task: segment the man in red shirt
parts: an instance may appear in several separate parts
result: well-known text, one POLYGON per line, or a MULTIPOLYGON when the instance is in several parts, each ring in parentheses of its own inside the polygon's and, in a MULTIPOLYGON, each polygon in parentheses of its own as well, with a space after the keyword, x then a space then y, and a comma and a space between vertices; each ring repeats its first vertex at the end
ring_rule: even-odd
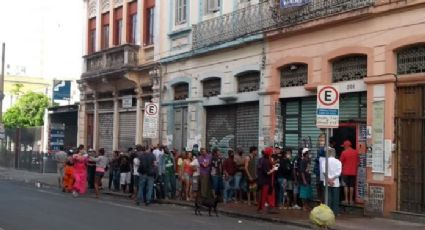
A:
POLYGON ((345 204, 354 204, 354 189, 356 181, 357 171, 359 163, 359 156, 358 151, 352 148, 352 144, 349 140, 345 140, 343 144, 344 150, 341 155, 340 160, 342 164, 342 176, 344 187, 344 192, 345 204))

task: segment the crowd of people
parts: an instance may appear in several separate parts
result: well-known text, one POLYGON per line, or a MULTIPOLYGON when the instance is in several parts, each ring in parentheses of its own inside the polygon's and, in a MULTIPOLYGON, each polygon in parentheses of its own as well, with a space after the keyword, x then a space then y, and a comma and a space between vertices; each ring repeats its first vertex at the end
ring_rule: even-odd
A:
POLYGON ((324 188, 327 182, 329 189, 329 205, 335 214, 339 214, 340 196, 340 186, 344 186, 344 204, 354 204, 354 190, 359 159, 358 152, 352 148, 351 142, 347 140, 343 143, 344 149, 340 157, 336 160, 336 151, 331 147, 326 151, 329 157, 327 179, 326 174, 325 148, 320 148, 316 158, 312 159, 310 148, 299 148, 294 155, 291 148, 269 147, 262 150, 260 155, 257 147, 251 146, 247 154, 241 149, 234 150, 229 149, 225 154, 216 147, 209 152, 204 148, 195 145, 189 150, 181 152, 170 150, 165 146, 147 147, 138 145, 134 148, 129 148, 127 152, 114 151, 111 159, 105 156, 105 149, 100 149, 96 152, 91 150, 86 151, 83 145, 79 146, 76 150, 67 152, 59 151, 56 155, 60 177, 60 184, 63 191, 72 193, 74 197, 86 193, 87 187, 94 190, 97 198, 102 190, 102 179, 108 171, 109 182, 108 186, 109 190, 127 193, 137 206, 143 203, 147 205, 158 199, 175 199, 187 201, 193 201, 198 198, 205 199, 219 199, 225 204, 243 202, 247 201, 248 205, 256 205, 259 212, 276 212, 276 209, 301 209, 307 211, 311 210, 313 198, 313 192, 312 173, 316 175, 317 196, 320 201, 324 202, 324 188))

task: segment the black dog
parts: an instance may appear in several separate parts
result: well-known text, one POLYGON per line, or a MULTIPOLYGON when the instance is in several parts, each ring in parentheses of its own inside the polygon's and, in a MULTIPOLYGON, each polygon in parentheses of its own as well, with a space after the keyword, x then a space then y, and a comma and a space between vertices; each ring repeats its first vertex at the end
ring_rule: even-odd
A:
POLYGON ((207 208, 209 213, 209 216, 211 216, 211 212, 213 209, 215 213, 218 218, 217 205, 219 202, 219 198, 216 196, 213 198, 208 199, 204 198, 200 198, 199 193, 197 197, 196 195, 195 204, 195 215, 202 215, 200 209, 203 206, 207 208))

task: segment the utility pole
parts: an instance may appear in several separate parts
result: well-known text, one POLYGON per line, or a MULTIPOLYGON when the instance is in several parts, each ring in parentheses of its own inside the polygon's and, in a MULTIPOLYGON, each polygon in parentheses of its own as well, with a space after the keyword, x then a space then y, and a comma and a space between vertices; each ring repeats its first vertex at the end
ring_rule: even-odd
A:
POLYGON ((2 46, 2 68, 0 82, 0 124, 2 121, 2 110, 3 106, 4 90, 4 80, 5 62, 5 44, 3 41, 2 46))

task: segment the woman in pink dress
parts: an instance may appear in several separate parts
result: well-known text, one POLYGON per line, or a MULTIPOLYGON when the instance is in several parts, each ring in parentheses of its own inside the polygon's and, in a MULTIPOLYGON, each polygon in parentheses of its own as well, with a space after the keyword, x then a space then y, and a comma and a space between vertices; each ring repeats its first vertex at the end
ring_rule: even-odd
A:
POLYGON ((73 155, 74 165, 74 177, 75 181, 73 187, 73 196, 76 197, 80 194, 84 194, 86 192, 87 188, 87 164, 88 158, 87 154, 84 154, 84 156, 81 152, 73 155))

